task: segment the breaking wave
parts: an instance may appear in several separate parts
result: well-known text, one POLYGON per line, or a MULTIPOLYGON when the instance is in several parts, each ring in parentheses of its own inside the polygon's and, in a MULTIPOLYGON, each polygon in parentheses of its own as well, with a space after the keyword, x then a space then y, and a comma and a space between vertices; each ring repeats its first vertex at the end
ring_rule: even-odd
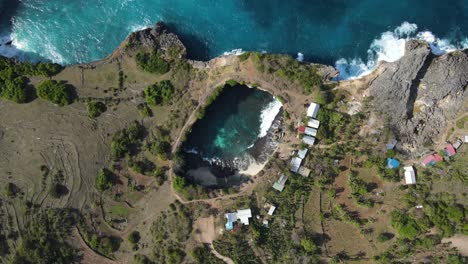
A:
POLYGON ((274 98, 274 100, 267 105, 261 112, 260 119, 261 119, 260 132, 258 136, 258 138, 262 138, 262 137, 266 136, 268 131, 272 125, 282 106, 281 102, 276 98, 274 98))
POLYGON ((417 31, 418 27, 415 23, 404 22, 392 31, 387 31, 381 34, 379 38, 375 39, 371 44, 367 52, 368 55, 366 63, 362 58, 354 58, 350 59, 342 58, 336 61, 335 66, 340 72, 340 75, 336 78, 340 80, 355 79, 366 75, 372 72, 376 67, 380 61, 393 62, 399 59, 404 55, 406 42, 411 39, 423 40, 429 43, 432 53, 436 55, 441 55, 455 50, 468 48, 468 38, 458 42, 454 40, 444 39, 437 38, 431 31, 417 31))

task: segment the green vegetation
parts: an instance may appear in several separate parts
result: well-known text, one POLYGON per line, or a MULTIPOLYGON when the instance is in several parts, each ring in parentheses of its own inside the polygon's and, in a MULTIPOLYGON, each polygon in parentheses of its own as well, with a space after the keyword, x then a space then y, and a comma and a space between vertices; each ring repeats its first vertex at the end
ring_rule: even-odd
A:
POLYGON ((27 100, 27 79, 24 77, 20 76, 14 78, 2 80, 0 76, 0 97, 12 101, 16 103, 25 103, 27 100))
POLYGON ((208 245, 204 244, 201 246, 197 247, 191 252, 191 256, 195 261, 195 263, 200 264, 223 264, 224 262, 212 254, 210 249, 208 245))
POLYGON ((95 180, 95 185, 98 191, 103 191, 112 188, 112 187, 115 183, 115 175, 109 170, 105 168, 99 171, 98 175, 95 180))
POLYGON ((322 82, 321 76, 317 73, 317 69, 315 66, 308 64, 302 64, 290 56, 269 54, 251 53, 252 60, 260 72, 274 73, 281 77, 289 80, 298 82, 303 88, 303 92, 306 94, 311 94, 314 89, 320 89, 322 82))
POLYGON ((250 57, 251 53, 249 52, 246 52, 242 53, 242 54, 238 56, 239 60, 240 62, 241 60, 241 62, 246 60, 250 57))
POLYGON ((147 103, 142 103, 137 106, 137 108, 142 116, 143 117, 152 117, 153 115, 153 113, 151 109, 148 105, 147 103))
POLYGON ((383 232, 378 235, 377 240, 382 243, 390 240, 395 236, 392 234, 387 232, 383 232))
POLYGON ((253 251, 248 241, 244 235, 243 234, 244 230, 240 232, 227 232, 219 239, 214 241, 213 244, 216 250, 221 254, 225 256, 229 256, 236 264, 249 264, 260 263, 253 251))
POLYGON ((465 127, 465 123, 467 123, 468 121, 468 116, 465 116, 456 121, 456 124, 457 128, 462 129, 466 128, 465 127))
POLYGON ((169 80, 165 80, 158 83, 148 86, 145 90, 145 95, 147 103, 152 106, 162 105, 166 105, 170 104, 171 101, 174 93, 174 88, 169 80))
POLYGON ((404 238, 413 239, 421 233, 421 228, 416 221, 412 218, 406 213, 400 210, 396 210, 392 212, 391 217, 391 224, 397 231, 400 237, 404 238))
POLYGON ((25 226, 20 240, 15 249, 11 254, 9 263, 19 263, 30 264, 37 263, 41 264, 56 263, 74 263, 79 261, 78 250, 71 246, 67 241, 71 234, 71 229, 77 222, 79 218, 78 214, 72 210, 62 209, 45 209, 44 211, 34 212, 31 216, 29 221, 25 226))
POLYGON ((25 103, 28 99, 32 99, 32 95, 29 94, 28 88, 28 78, 25 76, 44 76, 48 77, 56 74, 62 70, 61 66, 57 64, 47 63, 42 63, 34 64, 26 62, 16 62, 13 60, 0 56, 0 97, 18 103, 25 103))
POLYGON ((371 207, 374 205, 374 201, 365 197, 366 194, 369 193, 369 188, 367 183, 361 179, 357 178, 357 174, 355 171, 351 171, 348 176, 348 182, 351 188, 351 195, 359 205, 367 207, 371 207))
POLYGON ((96 251, 103 255, 108 257, 112 257, 112 253, 118 250, 120 246, 120 239, 116 238, 117 237, 105 236, 99 236, 95 234, 93 234, 89 240, 88 243, 91 248, 96 251))
POLYGON ((169 159, 170 158, 171 150, 171 140, 170 136, 169 131, 165 129, 160 127, 156 127, 153 131, 153 134, 147 146, 147 147, 152 154, 158 157, 163 160, 169 159))
POLYGON ((143 136, 145 131, 143 126, 139 122, 134 121, 129 127, 118 132, 113 136, 111 144, 111 154, 114 159, 118 159, 122 158, 126 155, 128 155, 136 152, 140 144, 141 139, 143 136))
POLYGON ((60 106, 64 106, 72 103, 74 99, 72 88, 68 86, 62 81, 59 82, 54 80, 45 80, 40 82, 40 83, 37 87, 37 96, 45 100, 51 101, 51 102, 60 106))
POLYGON ((129 217, 127 216, 131 213, 130 212, 128 208, 125 204, 121 203, 117 203, 119 204, 112 205, 109 209, 109 213, 115 215, 119 216, 120 217, 129 217))
POLYGON ((189 237, 192 230, 192 217, 190 209, 179 203, 172 207, 174 210, 163 212, 151 226, 151 234, 154 242, 153 255, 156 263, 166 263, 171 264, 182 263, 186 253, 183 252, 183 245, 189 237))
MULTIPOLYGON (((213 103, 216 99, 223 91, 225 86, 219 86, 213 91, 209 97, 207 97, 206 101, 204 106, 200 107, 197 113, 197 117, 198 119, 202 119, 204 117, 205 113, 205 109, 213 103)), ((234 82, 238 83, 236 81, 232 81, 234 82)))
POLYGON ((88 111, 88 116, 91 118, 95 118, 99 116, 107 110, 107 109, 106 105, 102 102, 96 101, 91 101, 86 103, 87 113, 88 111))
POLYGON ((136 58, 136 62, 139 67, 143 70, 152 73, 163 74, 168 72, 170 68, 170 66, 168 62, 166 62, 159 51, 155 52, 147 53, 141 51, 137 53, 136 58))
POLYGON ((141 237, 139 232, 137 231, 132 231, 128 236, 128 241, 132 244, 137 244, 139 241, 141 237))

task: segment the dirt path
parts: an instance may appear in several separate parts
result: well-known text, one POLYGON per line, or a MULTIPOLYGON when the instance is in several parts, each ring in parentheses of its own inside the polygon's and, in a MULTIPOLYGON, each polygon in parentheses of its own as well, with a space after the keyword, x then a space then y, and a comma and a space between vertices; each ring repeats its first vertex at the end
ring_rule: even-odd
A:
POLYGON ((82 258, 81 263, 86 264, 92 264, 96 263, 105 264, 123 264, 123 262, 119 262, 117 261, 111 260, 98 254, 91 249, 90 249, 81 236, 81 235, 76 227, 72 231, 72 236, 78 243, 79 250, 82 252, 82 258))
POLYGON ((211 252, 218 258, 224 261, 225 263, 230 264, 234 264, 234 261, 231 259, 222 255, 218 252, 215 249, 212 244, 210 244, 211 252))

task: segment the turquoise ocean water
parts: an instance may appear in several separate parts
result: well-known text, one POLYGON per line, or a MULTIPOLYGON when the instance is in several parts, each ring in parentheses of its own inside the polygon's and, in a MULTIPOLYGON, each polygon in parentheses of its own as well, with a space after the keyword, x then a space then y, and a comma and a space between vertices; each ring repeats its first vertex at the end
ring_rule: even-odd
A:
MULTIPOLYGON (((292 0, 288 1, 272 0, 81 0, 0 0, 0 39, 12 38, 18 49, 28 52, 26 59, 44 58, 66 64, 85 62, 101 59, 107 55, 131 32, 141 28, 153 25, 158 19, 164 21, 180 34, 189 48, 190 56, 197 59, 206 59, 217 56, 226 51, 237 49, 287 53, 295 55, 299 52, 303 53, 306 60, 334 64, 340 59, 360 59, 367 64, 369 48, 380 49, 389 47, 374 45, 374 41, 387 31, 393 31, 405 21, 417 25, 417 29, 413 33, 428 31, 437 37, 457 47, 467 45, 468 29, 468 0, 441 1, 431 0, 363 0, 359 1, 339 0, 292 0)), ((0 47, 0 54, 12 55, 14 51, 0 47)))

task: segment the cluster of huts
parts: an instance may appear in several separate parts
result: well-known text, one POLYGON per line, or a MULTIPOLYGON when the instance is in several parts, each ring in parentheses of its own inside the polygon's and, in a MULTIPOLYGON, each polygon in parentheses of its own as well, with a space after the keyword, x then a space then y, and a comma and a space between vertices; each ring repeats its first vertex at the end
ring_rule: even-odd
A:
MULTIPOLYGON (((421 165, 425 167, 434 165, 439 162, 443 161, 444 159, 448 160, 450 157, 454 156, 463 143, 462 139, 456 139, 454 143, 447 143, 445 147, 441 153, 433 153, 427 156, 422 160, 421 165)), ((416 184, 416 178, 415 171, 413 166, 404 166, 404 176, 405 184, 416 184)), ((399 167, 400 163, 397 159, 393 158, 387 158, 387 168, 394 169, 399 167)), ((393 149, 397 143, 396 139, 391 139, 386 145, 386 149, 389 150, 393 149)), ((465 136, 465 142, 468 142, 468 136, 465 136)))
MULTIPOLYGON (((316 118, 320 107, 317 103, 311 103, 307 110, 307 124, 299 126, 298 131, 303 136, 301 141, 310 146, 314 145, 320 123, 316 118)), ((311 171, 310 169, 302 165, 302 163, 308 153, 308 148, 303 148, 294 152, 290 165, 290 170, 303 176, 308 177, 311 171)), ((243 209, 236 212, 226 213, 225 215, 227 222, 225 225, 226 230, 232 230, 234 227, 234 223, 238 221, 245 225, 249 225, 249 218, 252 218, 252 214, 250 209, 243 209)), ((282 192, 288 179, 286 175, 282 174, 276 182, 274 182, 272 187, 277 191, 282 192)), ((276 209, 275 205, 266 202, 265 208, 268 212, 268 216, 272 216, 276 209)), ((263 220, 263 225, 268 227, 268 221, 266 216, 263 220)), ((257 215, 257 219, 261 220, 261 217, 257 215)))
POLYGON ((461 139, 456 139, 454 143, 447 143, 441 154, 437 153, 433 153, 427 156, 422 160, 421 165, 425 167, 435 165, 435 164, 444 160, 444 156, 447 160, 448 159, 453 156, 456 155, 456 151, 460 148, 463 143, 461 139))

